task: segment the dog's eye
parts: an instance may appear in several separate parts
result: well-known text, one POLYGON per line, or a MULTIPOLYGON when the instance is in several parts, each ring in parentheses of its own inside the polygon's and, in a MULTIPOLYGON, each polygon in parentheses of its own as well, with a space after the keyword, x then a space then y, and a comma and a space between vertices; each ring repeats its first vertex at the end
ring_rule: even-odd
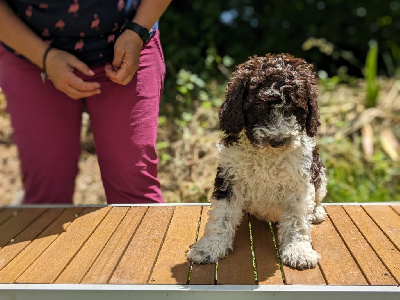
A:
POLYGON ((264 108, 264 103, 259 102, 255 104, 255 106, 256 108, 261 110, 262 109, 264 108))

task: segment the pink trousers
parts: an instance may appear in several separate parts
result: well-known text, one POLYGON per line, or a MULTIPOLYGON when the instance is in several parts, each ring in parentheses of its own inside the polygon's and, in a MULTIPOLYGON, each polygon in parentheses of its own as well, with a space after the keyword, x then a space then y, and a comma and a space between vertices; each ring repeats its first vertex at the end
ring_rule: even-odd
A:
POLYGON ((8 110, 14 132, 13 138, 18 148, 20 158, 22 178, 25 191, 24 203, 34 204, 53 203, 71 203, 78 169, 78 163, 81 150, 80 141, 81 115, 84 109, 89 113, 104 187, 108 203, 140 203, 163 202, 157 171, 158 160, 155 148, 159 107, 165 74, 165 65, 158 31, 148 44, 142 49, 139 69, 131 82, 125 86, 112 83, 105 74, 103 66, 94 68, 95 74, 92 80, 100 83, 102 93, 85 99, 73 100, 55 88, 51 82, 41 83, 40 69, 28 61, 16 56, 0 46, 0 85, 6 97, 8 110))

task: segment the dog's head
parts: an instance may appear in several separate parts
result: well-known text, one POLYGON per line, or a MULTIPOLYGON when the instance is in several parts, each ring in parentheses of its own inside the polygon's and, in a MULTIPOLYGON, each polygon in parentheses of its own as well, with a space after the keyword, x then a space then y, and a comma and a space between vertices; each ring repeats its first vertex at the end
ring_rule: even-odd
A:
POLYGON ((304 132, 311 137, 315 137, 319 124, 319 114, 317 102, 317 92, 315 74, 312 66, 302 59, 296 58, 288 54, 282 54, 274 55, 268 54, 264 57, 254 56, 244 63, 239 65, 231 77, 226 92, 226 100, 222 105, 219 111, 220 127, 230 140, 235 140, 243 129, 251 143, 255 146, 279 148, 291 143, 295 137, 304 132))

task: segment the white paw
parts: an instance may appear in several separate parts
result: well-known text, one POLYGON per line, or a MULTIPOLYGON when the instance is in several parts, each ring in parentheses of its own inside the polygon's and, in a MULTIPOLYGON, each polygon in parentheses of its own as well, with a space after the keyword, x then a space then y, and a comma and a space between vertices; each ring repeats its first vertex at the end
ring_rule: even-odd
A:
POLYGON ((324 208, 320 205, 316 207, 315 208, 311 216, 311 221, 313 224, 317 224, 320 223, 325 220, 325 218, 327 214, 324 208))
POLYGON ((294 242, 287 245, 281 252, 280 258, 283 263, 295 268, 300 269, 312 268, 316 266, 319 257, 318 253, 314 250, 309 242, 294 242))
POLYGON ((228 251, 227 247, 223 247, 220 243, 213 242, 205 237, 201 238, 196 244, 192 245, 187 253, 187 258, 191 261, 197 264, 202 264, 215 263, 221 258, 225 257, 228 251))

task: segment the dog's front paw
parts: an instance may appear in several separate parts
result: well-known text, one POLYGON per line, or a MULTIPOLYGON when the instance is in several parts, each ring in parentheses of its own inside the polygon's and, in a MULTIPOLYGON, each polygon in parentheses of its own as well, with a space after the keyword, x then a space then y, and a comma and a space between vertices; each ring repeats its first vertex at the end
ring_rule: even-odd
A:
POLYGON ((294 242, 287 245, 281 252, 281 261, 285 264, 298 269, 304 269, 311 268, 315 267, 318 261, 319 254, 314 250, 309 242, 294 242))
POLYGON ((215 263, 221 258, 226 257, 227 249, 205 238, 201 238, 196 244, 192 245, 187 253, 187 258, 191 261, 197 264, 202 264, 215 263))

